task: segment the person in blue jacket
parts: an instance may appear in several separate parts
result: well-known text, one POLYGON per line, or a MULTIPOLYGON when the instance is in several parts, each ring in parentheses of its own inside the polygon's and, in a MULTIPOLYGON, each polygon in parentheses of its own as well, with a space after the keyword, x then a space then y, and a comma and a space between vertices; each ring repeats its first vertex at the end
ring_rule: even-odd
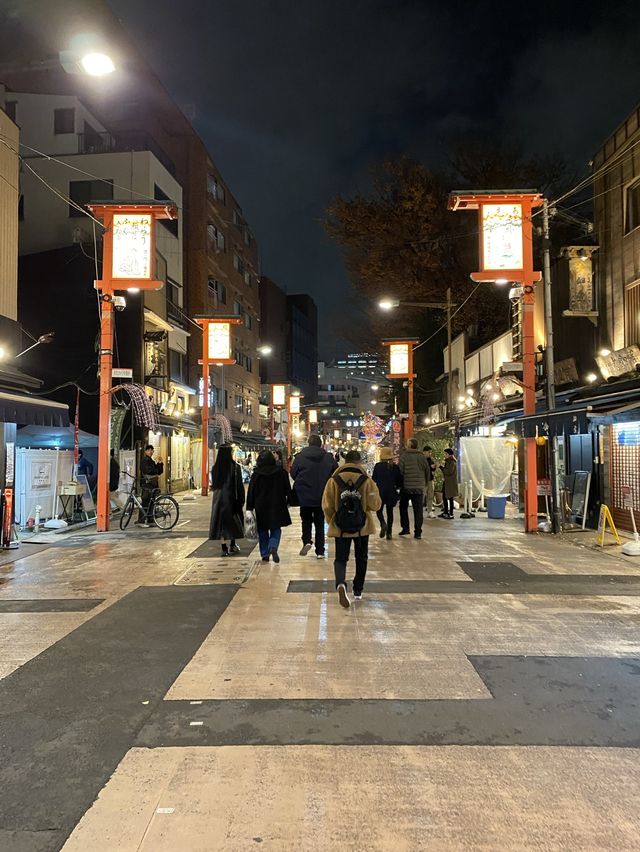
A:
POLYGON ((393 525, 394 510, 399 498, 399 491, 402 486, 402 476, 398 465, 394 462, 391 448, 385 447, 380 450, 380 460, 374 467, 372 478, 377 486, 380 493, 382 504, 377 514, 380 524, 380 537, 391 541, 393 525))

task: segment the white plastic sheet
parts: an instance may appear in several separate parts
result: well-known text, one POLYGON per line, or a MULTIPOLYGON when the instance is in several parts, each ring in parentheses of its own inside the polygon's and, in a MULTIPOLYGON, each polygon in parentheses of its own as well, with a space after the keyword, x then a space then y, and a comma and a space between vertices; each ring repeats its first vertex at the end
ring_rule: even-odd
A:
POLYGON ((508 444, 504 437, 461 437, 460 443, 461 492, 466 481, 471 480, 473 485, 473 499, 480 497, 481 483, 484 479, 484 492, 486 496, 510 494, 510 479, 514 462, 514 451, 513 446, 508 444))

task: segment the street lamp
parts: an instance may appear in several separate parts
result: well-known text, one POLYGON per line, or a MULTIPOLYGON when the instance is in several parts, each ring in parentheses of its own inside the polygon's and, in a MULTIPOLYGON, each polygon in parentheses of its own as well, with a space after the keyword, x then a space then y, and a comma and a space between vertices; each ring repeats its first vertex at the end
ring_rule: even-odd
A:
POLYGON ((386 298, 378 302, 379 308, 386 311, 399 307, 414 307, 426 309, 436 309, 445 310, 447 315, 447 341, 448 375, 448 398, 447 403, 449 412, 452 412, 452 384, 453 378, 452 355, 452 311, 456 306, 451 299, 451 288, 447 288, 446 295, 446 301, 442 302, 412 302, 396 300, 390 298, 386 298))
POLYGON ((272 345, 264 344, 258 347, 257 350, 258 355, 265 357, 267 357, 271 355, 273 351, 272 345))
MULTIPOLYGON (((50 332, 40 336, 40 337, 31 345, 21 352, 14 356, 13 360, 17 359, 38 346, 42 344, 48 344, 52 342, 55 336, 55 332, 50 332)), ((0 362, 10 358, 8 350, 4 347, 0 345, 0 362)))
POLYGON ((105 76, 115 71, 115 66, 111 58, 106 54, 98 52, 92 52, 83 56, 80 60, 80 65, 86 74, 93 76, 105 76))

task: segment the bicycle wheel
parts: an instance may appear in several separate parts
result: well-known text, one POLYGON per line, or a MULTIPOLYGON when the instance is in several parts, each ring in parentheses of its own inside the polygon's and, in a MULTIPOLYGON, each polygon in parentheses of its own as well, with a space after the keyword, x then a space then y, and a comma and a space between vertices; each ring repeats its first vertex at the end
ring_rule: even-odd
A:
POLYGON ((121 514, 119 522, 120 529, 124 531, 127 527, 130 521, 135 507, 135 503, 131 495, 127 500, 121 514))
POLYGON ((153 502, 153 521, 158 528, 164 531, 169 531, 175 526, 179 518, 179 507, 175 499, 168 495, 161 495, 153 502))

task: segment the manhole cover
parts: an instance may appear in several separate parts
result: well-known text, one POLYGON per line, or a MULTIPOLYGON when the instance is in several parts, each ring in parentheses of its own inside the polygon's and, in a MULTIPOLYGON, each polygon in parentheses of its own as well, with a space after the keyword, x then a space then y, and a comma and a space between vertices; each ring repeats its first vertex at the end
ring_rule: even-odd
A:
POLYGON ((179 575, 173 585, 242 584, 248 580, 253 571, 255 563, 251 560, 223 560, 217 561, 212 565, 210 559, 207 564, 192 565, 179 575))

